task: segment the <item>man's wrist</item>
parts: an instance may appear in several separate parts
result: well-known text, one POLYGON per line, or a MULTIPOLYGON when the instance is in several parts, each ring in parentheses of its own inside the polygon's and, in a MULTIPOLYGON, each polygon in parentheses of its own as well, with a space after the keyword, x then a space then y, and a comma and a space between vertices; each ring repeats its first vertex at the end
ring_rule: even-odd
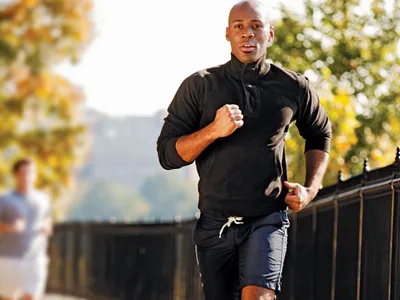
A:
POLYGON ((306 186, 306 189, 308 193, 310 196, 310 201, 312 201, 316 196, 318 194, 319 188, 318 188, 314 186, 306 186))
POLYGON ((14 233, 18 232, 18 231, 14 224, 2 224, 1 227, 1 232, 8 233, 14 233))
POLYGON ((10 224, 1 224, 1 232, 7 233, 11 233, 13 228, 12 227, 10 224))
POLYGON ((209 141, 212 142, 219 138, 218 134, 215 129, 215 123, 213 122, 206 126, 205 128, 206 132, 206 136, 209 141))

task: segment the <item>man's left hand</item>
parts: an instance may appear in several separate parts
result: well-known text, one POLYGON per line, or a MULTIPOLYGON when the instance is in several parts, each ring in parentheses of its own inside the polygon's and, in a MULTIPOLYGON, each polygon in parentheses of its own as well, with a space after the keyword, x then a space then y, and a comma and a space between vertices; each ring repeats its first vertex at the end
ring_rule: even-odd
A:
POLYGON ((50 218, 46 218, 42 223, 40 228, 40 232, 45 235, 47 236, 51 236, 53 232, 52 223, 51 219, 50 218))
POLYGON ((285 198, 285 201, 291 210, 298 212, 305 208, 310 201, 315 197, 316 193, 314 192, 309 188, 307 188, 300 184, 296 183, 292 183, 285 181, 284 180, 284 184, 289 190, 289 191, 285 198))

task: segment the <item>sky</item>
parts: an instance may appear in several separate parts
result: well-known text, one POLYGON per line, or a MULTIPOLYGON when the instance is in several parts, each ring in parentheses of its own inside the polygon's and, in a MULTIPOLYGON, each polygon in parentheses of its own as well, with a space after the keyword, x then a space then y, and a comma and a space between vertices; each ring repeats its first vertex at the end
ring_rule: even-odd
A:
MULTIPOLYGON (((199 70, 226 62, 230 57, 229 43, 225 39, 225 31, 229 10, 237 0, 162 0, 144 1, 122 0, 94 0, 93 20, 95 27, 94 39, 83 55, 78 65, 72 66, 68 62, 56 67, 56 71, 60 73, 82 88, 85 94, 87 106, 115 116, 137 115, 144 116, 152 115, 160 109, 166 109, 183 79, 199 70)), ((268 5, 272 8, 271 17, 274 18, 278 12, 278 0, 268 0, 268 5)), ((300 0, 290 1, 299 10, 303 4, 300 0)))
MULTIPOLYGON (((95 29, 93 41, 85 52, 78 65, 73 66, 66 62, 56 67, 56 71, 65 76, 83 89, 86 97, 86 106, 116 116, 134 115, 139 116, 151 116, 161 109, 167 108, 180 84, 187 77, 198 70, 224 63, 230 59, 230 45, 225 39, 225 29, 230 8, 238 0, 147 0, 143 1, 129 0, 94 0, 93 17, 95 29)), ((299 12, 303 10, 303 0, 265 0, 270 8, 270 18, 279 19, 279 2, 286 4, 293 10, 299 12)), ((365 6, 370 0, 363 0, 365 6)))

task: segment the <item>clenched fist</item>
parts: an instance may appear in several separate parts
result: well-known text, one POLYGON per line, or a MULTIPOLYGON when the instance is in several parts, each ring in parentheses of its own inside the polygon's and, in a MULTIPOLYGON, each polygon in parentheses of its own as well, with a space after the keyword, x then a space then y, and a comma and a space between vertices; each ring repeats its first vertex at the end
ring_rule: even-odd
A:
POLYGON ((26 227, 26 222, 23 220, 17 220, 13 225, 13 231, 17 233, 21 233, 25 231, 26 227))
POLYGON ((289 192, 286 196, 285 201, 289 208, 293 210, 294 212, 298 212, 305 208, 311 200, 315 197, 316 193, 313 193, 310 188, 307 188, 302 185, 301 184, 284 181, 284 185, 288 188, 289 192))
POLYGON ((243 120, 243 116, 241 111, 237 105, 227 104, 222 107, 218 109, 213 123, 214 130, 216 134, 219 138, 225 137, 230 135, 237 129, 243 126, 244 122, 243 120))

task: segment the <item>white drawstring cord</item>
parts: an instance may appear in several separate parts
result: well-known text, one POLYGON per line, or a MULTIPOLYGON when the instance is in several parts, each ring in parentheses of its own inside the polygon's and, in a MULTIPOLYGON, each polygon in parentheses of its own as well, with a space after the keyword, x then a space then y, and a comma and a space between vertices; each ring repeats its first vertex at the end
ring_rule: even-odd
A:
POLYGON ((224 232, 225 227, 230 227, 232 223, 239 224, 243 224, 243 222, 238 222, 240 221, 244 218, 242 217, 228 217, 228 220, 222 227, 219 234, 219 238, 223 237, 222 236, 223 230, 224 232))

